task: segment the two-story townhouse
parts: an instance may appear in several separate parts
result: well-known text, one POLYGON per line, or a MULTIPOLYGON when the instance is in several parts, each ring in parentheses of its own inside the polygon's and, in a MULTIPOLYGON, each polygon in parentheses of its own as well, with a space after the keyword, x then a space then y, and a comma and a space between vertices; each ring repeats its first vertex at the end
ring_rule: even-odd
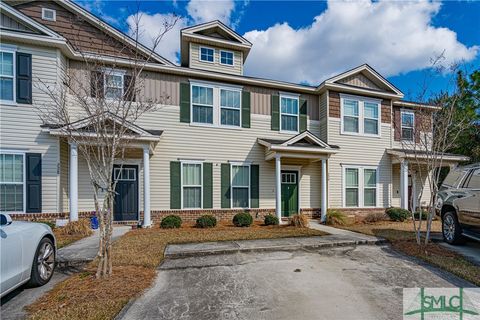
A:
MULTIPOLYGON (((122 64, 122 56, 132 54, 150 55, 149 49, 132 45, 132 40, 72 2, 22 1, 1 4, 2 68, 0 163, 0 210, 10 212, 18 219, 36 219, 69 217, 74 220, 93 211, 92 190, 85 161, 77 151, 78 146, 63 135, 57 124, 42 124, 37 115, 38 107, 48 107, 50 97, 37 88, 36 81, 61 86, 64 79, 72 75, 85 80, 78 85, 86 92, 100 79, 102 90, 102 98, 121 92, 120 97, 162 101, 157 110, 129 125, 135 142, 125 161, 116 169, 119 179, 113 217, 118 222, 135 222, 142 220, 145 226, 167 214, 175 213, 190 221, 205 213, 211 213, 222 219, 229 219, 238 211, 248 211, 257 219, 271 212, 285 218, 299 211, 317 217, 331 207, 359 214, 392 206, 409 207, 409 195, 423 206, 429 199, 418 199, 414 190, 424 187, 425 181, 415 180, 415 167, 408 164, 410 155, 401 150, 401 139, 412 139, 410 128, 414 131, 416 110, 435 110, 435 107, 402 101, 403 93, 369 66, 364 65, 329 79, 316 87, 244 76, 243 69, 252 44, 222 23, 215 21, 187 28, 181 31, 181 65, 177 66, 157 55, 144 66, 144 82, 137 97, 125 97, 123 89, 128 81, 128 63, 122 64), (84 52, 95 52, 98 59, 114 59, 119 72, 108 74, 86 68, 84 60, 84 52)), ((449 156, 445 163, 452 164, 465 159, 458 156, 449 156)), ((80 131, 89 123, 80 117, 75 124, 80 131)))

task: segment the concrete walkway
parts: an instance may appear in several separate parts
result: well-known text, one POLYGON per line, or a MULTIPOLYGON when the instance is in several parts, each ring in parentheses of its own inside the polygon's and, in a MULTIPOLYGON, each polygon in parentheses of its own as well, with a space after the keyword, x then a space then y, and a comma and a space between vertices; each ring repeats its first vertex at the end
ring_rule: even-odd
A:
POLYGON ((279 251, 293 251, 301 249, 314 250, 314 249, 345 246, 350 246, 370 244, 379 244, 386 241, 380 238, 361 234, 345 230, 338 229, 322 225, 315 221, 311 221, 309 227, 328 233, 330 235, 310 237, 297 237, 273 239, 247 240, 213 242, 178 244, 172 244, 168 245, 165 251, 165 258, 175 259, 192 256, 215 255, 244 252, 279 251))
MULTIPOLYGON (((73 267, 78 266, 93 260, 98 252, 99 238, 99 232, 97 228, 91 236, 84 238, 58 250, 57 253, 57 267, 73 267)), ((131 230, 131 226, 115 226, 113 229, 113 233, 112 237, 113 241, 120 237, 130 230, 131 230)))

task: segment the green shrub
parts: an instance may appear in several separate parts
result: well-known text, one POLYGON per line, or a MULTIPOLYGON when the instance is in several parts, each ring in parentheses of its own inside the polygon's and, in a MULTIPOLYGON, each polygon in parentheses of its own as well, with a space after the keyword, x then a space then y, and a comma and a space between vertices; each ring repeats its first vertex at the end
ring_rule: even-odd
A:
POLYGON ((410 216, 410 212, 408 210, 404 209, 391 207, 386 210, 386 214, 388 215, 391 220, 395 221, 399 221, 403 222, 404 221, 410 216))
POLYGON ((264 219, 264 223, 266 226, 271 225, 279 225, 279 221, 278 217, 274 216, 275 215, 267 214, 264 219))
POLYGON ((203 215, 196 220, 196 227, 201 228, 208 228, 215 227, 217 223, 217 221, 215 217, 211 215, 203 215))
MULTIPOLYGON (((420 220, 421 217, 421 220, 427 220, 429 215, 429 212, 425 210, 421 210, 414 213, 414 217, 416 220, 420 220)), ((435 219, 435 215, 433 218, 435 219)))
POLYGON ((182 223, 182 219, 178 216, 176 215, 170 215, 163 218, 160 224, 161 228, 180 228, 182 223))
POLYGON ((253 218, 249 213, 243 212, 244 213, 239 213, 234 216, 232 221, 235 226, 238 227, 246 227, 250 226, 253 222, 253 218))
POLYGON ((342 212, 337 210, 329 209, 327 210, 326 223, 329 225, 336 225, 334 224, 340 225, 344 225, 346 222, 346 215, 342 212))

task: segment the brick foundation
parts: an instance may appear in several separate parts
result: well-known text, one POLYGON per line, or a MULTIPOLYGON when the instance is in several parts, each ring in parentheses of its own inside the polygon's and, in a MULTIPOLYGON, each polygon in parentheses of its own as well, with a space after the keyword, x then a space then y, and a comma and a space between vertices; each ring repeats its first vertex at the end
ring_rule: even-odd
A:
MULTIPOLYGON (((192 210, 151 210, 151 219, 154 224, 158 224, 166 216, 174 214, 180 216, 184 222, 195 222, 198 217, 208 214, 216 217, 220 221, 231 221, 234 215, 241 212, 249 212, 256 221, 263 221, 264 217, 269 214, 275 215, 275 208, 262 208, 260 209, 249 209, 245 210, 239 209, 214 209, 192 210)), ((56 219, 69 219, 69 212, 64 212, 62 213, 39 213, 17 214, 11 214, 12 220, 27 221, 48 221, 54 223, 56 219)), ((320 209, 316 208, 307 208, 301 209, 301 213, 306 215, 311 218, 316 218, 320 217, 320 209)), ((94 213, 94 211, 87 211, 83 212, 79 212, 79 218, 90 218, 94 213)), ((114 224, 123 224, 130 225, 137 224, 137 221, 119 221, 114 224)), ((143 220, 143 212, 140 212, 140 220, 143 220)))

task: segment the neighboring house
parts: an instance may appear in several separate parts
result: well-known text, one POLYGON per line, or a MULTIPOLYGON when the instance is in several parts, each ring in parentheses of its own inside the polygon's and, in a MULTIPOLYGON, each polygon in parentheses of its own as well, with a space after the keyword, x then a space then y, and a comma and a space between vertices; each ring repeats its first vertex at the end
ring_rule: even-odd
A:
MULTIPOLYGON (((243 69, 252 44, 220 22, 214 21, 181 30, 181 65, 177 66, 155 54, 145 68, 145 82, 138 99, 164 100, 161 108, 128 127, 136 141, 133 150, 123 165, 117 189, 114 217, 118 222, 136 222, 146 216, 146 222, 174 213, 190 221, 205 213, 211 213, 222 219, 229 219, 237 212, 248 211, 257 219, 270 212, 286 217, 298 212, 317 217, 331 207, 357 214, 379 211, 391 206, 425 206, 428 202, 428 192, 419 200, 419 191, 426 183, 415 178, 416 166, 408 161, 413 155, 401 151, 401 140, 416 140, 417 110, 435 110, 434 106, 402 101, 403 93, 367 64, 326 80, 316 87, 243 76, 243 69)), ((73 219, 90 214, 95 209, 85 160, 77 153, 77 146, 62 135, 58 127, 41 123, 37 109, 53 103, 52 98, 37 87, 38 82, 61 87, 66 76, 74 74, 85 80, 84 87, 89 88, 91 79, 106 81, 107 75, 99 73, 94 76, 85 66, 82 53, 91 52, 100 58, 122 65, 122 57, 137 54, 148 56, 151 52, 141 46, 136 49, 133 41, 70 1, 9 1, 1 3, 1 20, 0 197, 0 210, 10 212, 17 219, 50 219, 69 216, 73 219)), ((124 95, 123 88, 129 80, 127 72, 112 75, 117 86, 104 85, 104 96, 124 95)), ((466 158, 452 155, 445 158, 446 165, 452 165, 466 158)), ((79 119, 75 124, 80 131, 88 125, 88 121, 79 119)))

